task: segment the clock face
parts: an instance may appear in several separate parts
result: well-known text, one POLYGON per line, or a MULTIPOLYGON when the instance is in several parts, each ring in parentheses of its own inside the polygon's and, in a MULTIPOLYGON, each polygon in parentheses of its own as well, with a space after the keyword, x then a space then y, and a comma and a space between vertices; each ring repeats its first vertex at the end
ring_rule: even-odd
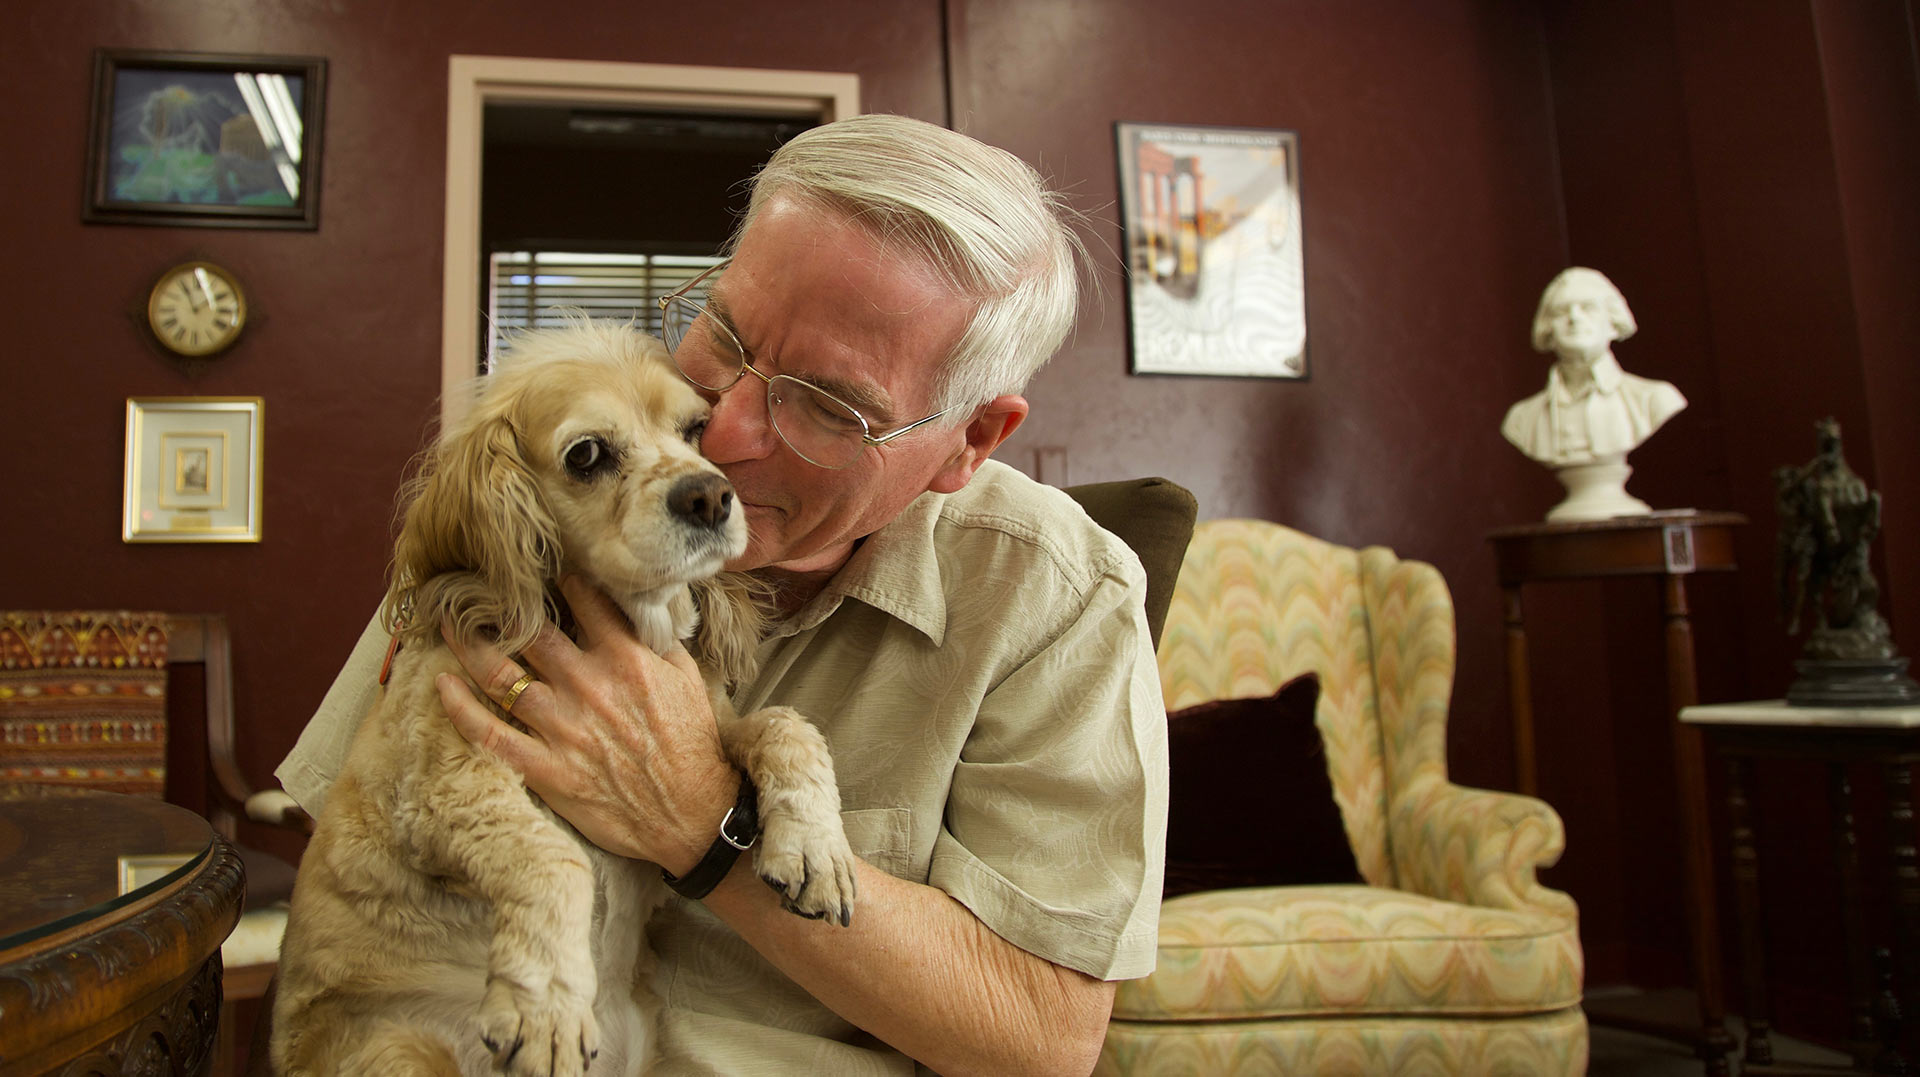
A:
POLYGON ((237 339, 246 320, 246 301, 240 286, 226 270, 207 262, 191 262, 168 270, 153 287, 148 304, 148 326, 162 345, 183 356, 207 356, 225 349, 237 339))

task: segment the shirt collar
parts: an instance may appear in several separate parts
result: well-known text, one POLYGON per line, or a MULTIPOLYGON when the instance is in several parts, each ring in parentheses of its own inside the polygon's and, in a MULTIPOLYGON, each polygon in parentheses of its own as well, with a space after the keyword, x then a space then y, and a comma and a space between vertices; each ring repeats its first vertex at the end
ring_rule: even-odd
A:
MULTIPOLYGON (((1605 396, 1617 392, 1622 382, 1623 371, 1610 349, 1590 364, 1593 390, 1605 396)), ((1549 380, 1549 390, 1557 401, 1569 404, 1575 399, 1561 377, 1559 364, 1557 362, 1550 367, 1549 380)))
POLYGON ((844 598, 855 598, 923 633, 935 647, 943 644, 948 615, 941 569, 933 538, 947 495, 928 491, 915 500, 893 522, 864 539, 838 574, 784 626, 776 629, 776 635, 804 631, 821 623, 837 609, 844 598))

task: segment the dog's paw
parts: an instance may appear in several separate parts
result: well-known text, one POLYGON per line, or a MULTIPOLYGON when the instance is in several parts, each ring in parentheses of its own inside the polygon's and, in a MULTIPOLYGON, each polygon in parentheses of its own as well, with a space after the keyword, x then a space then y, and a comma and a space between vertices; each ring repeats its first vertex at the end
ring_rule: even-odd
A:
POLYGON ((599 1052, 599 1032, 591 1011, 591 999, 555 989, 537 993, 520 989, 504 979, 490 978, 479 1019, 482 1041, 493 1056, 495 1069, 512 1077, 581 1077, 599 1052))
POLYGON ((835 812, 828 822, 808 822, 786 815, 764 820, 754 866, 759 877, 781 895, 783 907, 808 919, 824 919, 850 926, 855 898, 855 859, 835 812))

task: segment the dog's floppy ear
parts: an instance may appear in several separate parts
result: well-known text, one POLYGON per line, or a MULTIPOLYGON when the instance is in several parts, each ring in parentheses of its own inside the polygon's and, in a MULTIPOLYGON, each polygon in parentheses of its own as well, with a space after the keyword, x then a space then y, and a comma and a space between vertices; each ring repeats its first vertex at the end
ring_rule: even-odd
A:
POLYGON ((437 638, 441 619, 449 620, 459 637, 472 639, 487 631, 510 653, 526 645, 549 614, 548 582, 557 578, 560 558, 559 534, 507 416, 495 412, 457 430, 429 453, 420 475, 407 486, 411 496, 395 551, 388 611, 390 621, 410 605, 403 635, 410 639, 437 638))
POLYGON ((767 587, 751 577, 740 573, 724 573, 714 578, 693 581, 690 586, 701 617, 689 649, 702 665, 718 672, 723 683, 731 685, 751 677, 757 663, 757 649, 766 620, 762 601, 768 597, 767 587))

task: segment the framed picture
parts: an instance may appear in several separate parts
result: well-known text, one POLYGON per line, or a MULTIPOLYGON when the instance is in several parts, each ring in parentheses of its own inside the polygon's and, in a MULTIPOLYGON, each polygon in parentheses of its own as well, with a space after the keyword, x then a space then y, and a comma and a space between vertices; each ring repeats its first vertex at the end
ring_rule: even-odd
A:
POLYGON ((310 57, 277 57, 96 49, 83 221, 94 223, 301 229, 317 229, 326 60, 310 57))
POLYGON ((263 400, 257 397, 151 397, 127 399, 123 540, 127 542, 258 542, 261 538, 263 400))
POLYGON ((1308 373, 1297 134, 1287 130, 1119 123, 1116 132, 1128 289, 1131 370, 1135 373, 1233 376, 1305 379, 1308 373))
POLYGON ((121 896, 132 894, 147 887, 169 881, 199 859, 199 853, 123 856, 117 857, 118 891, 121 896))

